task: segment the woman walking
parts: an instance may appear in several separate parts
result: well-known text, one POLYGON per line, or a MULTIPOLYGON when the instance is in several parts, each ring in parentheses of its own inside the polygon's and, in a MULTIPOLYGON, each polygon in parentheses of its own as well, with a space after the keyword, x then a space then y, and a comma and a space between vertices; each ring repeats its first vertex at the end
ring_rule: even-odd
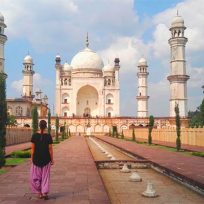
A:
POLYGON ((33 193, 37 193, 40 199, 44 199, 47 200, 48 198, 49 189, 50 175, 50 166, 54 164, 53 159, 53 152, 52 143, 53 143, 51 135, 44 132, 47 127, 47 123, 45 120, 41 120, 39 124, 40 130, 40 132, 32 135, 31 144, 31 162, 32 162, 30 175, 31 185, 31 186, 33 193))

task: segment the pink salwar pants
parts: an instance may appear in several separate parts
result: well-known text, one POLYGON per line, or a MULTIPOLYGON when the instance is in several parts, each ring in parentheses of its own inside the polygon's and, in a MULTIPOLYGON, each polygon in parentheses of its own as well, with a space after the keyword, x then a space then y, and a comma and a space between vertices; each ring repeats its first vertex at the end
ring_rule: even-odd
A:
POLYGON ((30 178, 31 188, 33 193, 38 193, 47 194, 49 192, 50 174, 50 169, 51 165, 50 163, 45 166, 41 167, 39 167, 33 164, 31 165, 30 178))

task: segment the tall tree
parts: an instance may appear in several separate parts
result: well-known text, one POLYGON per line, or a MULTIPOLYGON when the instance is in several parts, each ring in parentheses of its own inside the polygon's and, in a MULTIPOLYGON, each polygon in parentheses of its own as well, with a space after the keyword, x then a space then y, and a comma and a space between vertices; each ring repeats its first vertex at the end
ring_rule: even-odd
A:
POLYGON ((201 126, 204 127, 204 99, 203 99, 201 104, 200 107, 200 116, 201 122, 201 126))
POLYGON ((177 132, 176 147, 176 148, 178 152, 181 148, 181 142, 180 137, 181 133, 180 129, 181 125, 180 122, 179 107, 177 103, 175 107, 176 121, 176 134, 177 132))
POLYGON ((38 113, 37 108, 35 105, 32 110, 32 133, 35 134, 38 130, 38 113))
POLYGON ((136 141, 135 134, 135 129, 133 127, 132 136, 132 140, 135 141, 136 141))
POLYGON ((148 134, 148 141, 149 145, 152 144, 152 135, 151 135, 153 127, 154 127, 154 117, 151 115, 150 114, 149 121, 148 134))
POLYGON ((48 134, 51 134, 51 113, 49 108, 48 111, 48 134))
POLYGON ((55 136, 55 140, 58 141, 59 141, 59 118, 60 117, 56 116, 55 127, 56 125, 55 131, 56 129, 55 136))
POLYGON ((5 155, 6 137, 6 132, 7 114, 6 95, 6 75, 2 73, 0 73, 0 168, 5 165, 5 155))

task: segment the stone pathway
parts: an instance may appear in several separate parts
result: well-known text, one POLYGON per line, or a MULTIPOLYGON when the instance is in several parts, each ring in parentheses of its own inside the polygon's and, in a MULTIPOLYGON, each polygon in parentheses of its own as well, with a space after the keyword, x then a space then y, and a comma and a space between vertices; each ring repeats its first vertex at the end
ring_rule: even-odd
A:
POLYGON ((13 151, 24 150, 30 148, 31 144, 29 141, 28 143, 16 144, 17 145, 6 146, 5 151, 6 149, 6 156, 10 155, 13 151))
POLYGON ((141 157, 150 161, 154 164, 159 167, 161 167, 167 171, 165 172, 170 172, 177 176, 178 176, 188 182, 190 182, 202 189, 204 190, 204 158, 183 155, 176 152, 171 152, 164 150, 155 148, 150 146, 140 145, 132 142, 105 136, 101 136, 97 138, 99 138, 102 140, 114 145, 119 148, 133 154, 137 156, 141 156, 141 157))
MULTIPOLYGON (((67 204, 67 203, 78 204, 78 203, 83 204, 93 203, 94 204, 103 204, 110 203, 108 196, 94 162, 91 154, 87 145, 84 137, 75 136, 55 146, 54 151, 54 156, 55 164, 52 168, 51 173, 51 179, 50 200, 46 201, 46 203, 67 204)), ((7 173, 0 176, 0 204, 17 204, 44 203, 45 201, 35 199, 35 196, 30 193, 28 180, 29 174, 30 162, 27 162, 12 169, 7 173)))

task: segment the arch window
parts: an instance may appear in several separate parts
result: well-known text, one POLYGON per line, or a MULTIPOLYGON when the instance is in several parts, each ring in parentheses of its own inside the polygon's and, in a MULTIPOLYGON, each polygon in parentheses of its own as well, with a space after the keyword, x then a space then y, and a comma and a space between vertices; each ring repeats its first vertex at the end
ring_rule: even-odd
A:
POLYGON ((111 79, 108 79, 108 80, 107 84, 110 85, 111 85, 111 79))
POLYGON ((67 85, 67 79, 65 77, 64 81, 64 85, 67 85))
POLYGON ((62 109, 62 115, 65 117, 69 116, 68 115, 69 109, 70 108, 66 107, 62 109))
POLYGON ((8 115, 12 115, 12 107, 8 106, 8 115))
POLYGON ((113 95, 112 94, 108 94, 106 97, 106 103, 109 104, 113 104, 113 95))
POLYGON ((113 115, 113 109, 109 107, 109 108, 106 109, 106 113, 107 117, 112 117, 113 115))
POLYGON ((69 95, 65 93, 65 94, 62 95, 62 103, 66 104, 69 103, 69 95))
POLYGON ((23 112, 23 108, 21 106, 17 106, 19 107, 16 107, 16 116, 22 116, 23 112))
POLYGON ((69 78, 69 86, 71 86, 71 78, 69 78))

